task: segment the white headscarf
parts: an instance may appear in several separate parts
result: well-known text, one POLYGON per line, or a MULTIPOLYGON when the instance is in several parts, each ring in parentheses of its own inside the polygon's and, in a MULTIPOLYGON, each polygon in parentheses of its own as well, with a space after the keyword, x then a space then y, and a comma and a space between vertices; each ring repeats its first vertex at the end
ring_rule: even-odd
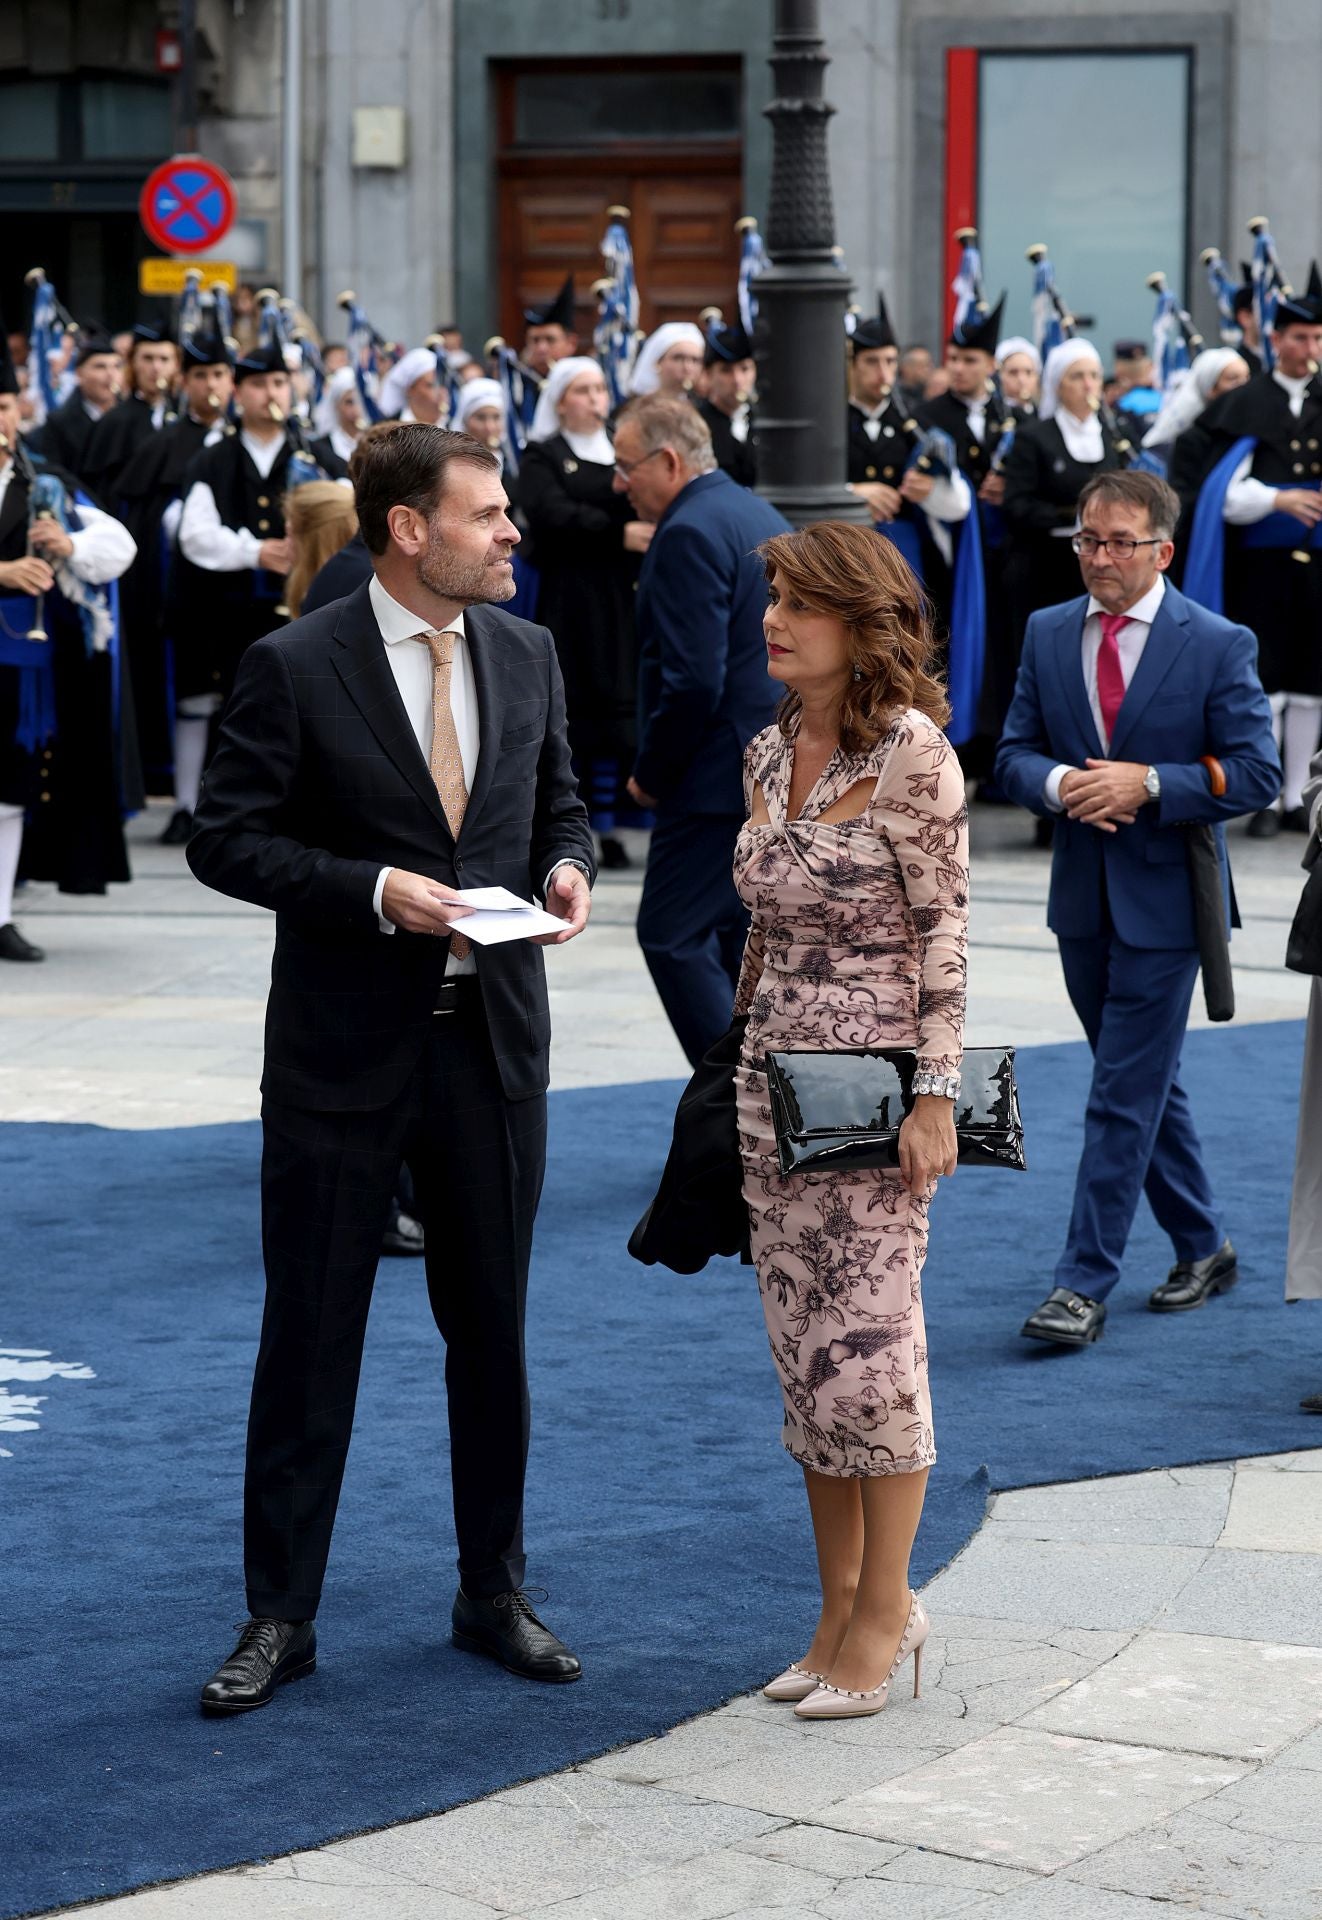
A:
POLYGON ((1241 357, 1235 349, 1217 348, 1204 351, 1196 357, 1190 369, 1177 374, 1153 423, 1144 436, 1142 444, 1146 448, 1170 445, 1195 422, 1209 403, 1213 389, 1229 364, 1241 357))
POLYGON ((386 418, 397 416, 405 407, 408 389, 425 374, 437 372, 437 357, 432 349, 421 347, 407 351, 390 370, 381 385, 379 405, 386 418))
POLYGON ((320 436, 327 434, 337 425, 337 404, 342 395, 357 386, 353 367, 345 366, 336 370, 327 380, 314 412, 314 433, 320 436))
POLYGON ((661 325, 645 340, 635 362, 629 382, 629 393, 635 397, 655 392, 661 383, 657 369, 659 360, 676 345, 686 343, 696 347, 700 353, 705 352, 706 342, 701 330, 694 323, 670 322, 661 325))
POLYGON ((1042 370, 1042 361, 1041 356, 1035 344, 1024 336, 1012 336, 1001 341, 995 352, 995 363, 998 368, 1004 365, 1005 361, 1016 354, 1025 354, 1030 358, 1036 371, 1040 374, 1042 370))
POLYGON ((1095 346, 1084 338, 1073 338, 1063 342, 1048 352, 1043 371, 1039 415, 1044 420, 1049 420, 1057 414, 1060 381, 1068 370, 1081 361, 1091 361, 1101 373, 1102 362, 1095 346))
POLYGON ((505 403, 504 390, 496 380, 488 378, 475 378, 460 387, 454 414, 450 424, 455 431, 465 431, 469 417, 475 411, 492 405, 500 409, 503 418, 505 403))
POLYGON ((559 404, 567 388, 577 379, 590 372, 601 373, 599 363, 592 357, 579 355, 566 357, 554 363, 542 386, 533 419, 527 435, 529 442, 543 442, 560 433, 559 404))

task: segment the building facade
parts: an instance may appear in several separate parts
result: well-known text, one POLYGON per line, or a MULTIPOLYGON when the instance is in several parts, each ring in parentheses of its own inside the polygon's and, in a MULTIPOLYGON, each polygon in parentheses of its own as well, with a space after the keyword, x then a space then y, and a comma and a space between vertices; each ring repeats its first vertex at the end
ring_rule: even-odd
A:
MULTIPOLYGON (((572 268, 586 327, 607 206, 630 206, 645 324, 734 303, 738 215, 765 212, 772 0, 248 0, 196 0, 196 148, 235 176, 241 219, 221 251, 253 282, 279 278, 286 243, 281 152, 283 56, 290 25, 297 29, 300 297, 328 338, 338 335, 337 295, 352 285, 382 333, 415 342, 442 321, 458 320, 471 344, 518 329, 523 305, 551 294, 572 268)), ((837 232, 861 308, 883 292, 898 328, 911 339, 937 339, 947 311, 953 227, 979 225, 988 291, 1009 290, 1008 328, 1027 324, 1029 243, 1049 243, 1062 292, 1104 348, 1150 325, 1146 274, 1160 268, 1212 338, 1216 321, 1196 258, 1205 245, 1245 258, 1250 216, 1269 214, 1285 273, 1300 282, 1322 242, 1322 38, 1316 0, 1160 0, 1156 11, 1114 10, 1095 0, 823 0, 837 232)), ((138 309, 137 259, 152 250, 137 225, 136 196, 147 171, 183 140, 179 80, 167 68, 177 0, 11 0, 0 12, 0 296, 12 326, 22 309, 24 269, 43 264, 75 313, 118 323, 138 309)))

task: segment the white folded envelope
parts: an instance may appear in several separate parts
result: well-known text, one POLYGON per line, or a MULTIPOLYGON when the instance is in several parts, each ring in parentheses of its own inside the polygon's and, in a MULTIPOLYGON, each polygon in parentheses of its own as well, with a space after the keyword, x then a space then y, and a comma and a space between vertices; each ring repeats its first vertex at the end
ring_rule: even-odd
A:
POLYGON ((504 888, 490 887, 456 891, 454 898, 474 910, 454 923, 454 930, 476 945, 490 945, 564 931, 565 923, 530 902, 524 901, 504 888))

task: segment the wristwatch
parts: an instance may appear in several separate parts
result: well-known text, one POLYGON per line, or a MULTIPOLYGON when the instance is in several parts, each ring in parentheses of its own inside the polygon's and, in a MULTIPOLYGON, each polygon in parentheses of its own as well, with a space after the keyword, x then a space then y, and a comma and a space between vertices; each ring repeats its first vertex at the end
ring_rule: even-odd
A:
POLYGON ((1161 786, 1160 777, 1155 766, 1148 765, 1143 782, 1148 798, 1153 801, 1159 801, 1161 794, 1161 786))

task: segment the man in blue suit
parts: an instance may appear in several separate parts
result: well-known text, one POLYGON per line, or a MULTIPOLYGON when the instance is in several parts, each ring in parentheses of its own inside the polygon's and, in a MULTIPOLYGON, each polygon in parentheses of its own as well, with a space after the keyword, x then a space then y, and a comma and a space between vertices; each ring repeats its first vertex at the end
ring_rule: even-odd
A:
POLYGON ((1213 824, 1229 926, 1232 898, 1222 822, 1267 806, 1280 785, 1270 707, 1257 676, 1255 636, 1193 603, 1165 583, 1179 503, 1172 489, 1154 475, 1122 471, 1097 476, 1082 490, 1074 544, 1088 596, 1038 612, 1029 621, 1016 689, 996 758, 996 780, 1009 797, 1039 816, 1056 815, 1048 923, 1058 937, 1067 989, 1092 1047, 1094 1065, 1071 1223, 1051 1294, 1025 1322, 1024 1336, 1066 1346, 1086 1346, 1100 1335, 1141 1191, 1176 1249, 1176 1265, 1148 1301, 1154 1312, 1190 1311, 1235 1283, 1238 1265, 1209 1182, 1178 1067, 1199 955, 1184 825, 1213 824))
POLYGON ((766 578, 756 548, 789 525, 771 505, 717 469, 708 425, 688 400, 649 397, 632 401, 621 411, 615 441, 617 490, 626 490, 639 517, 656 525, 636 586, 639 646, 639 745, 629 791, 637 803, 657 814, 637 922, 638 938, 667 1015, 690 1062, 695 1065, 729 1026, 748 920, 731 878, 736 837, 745 817, 741 761, 748 742, 772 721, 782 690, 769 678, 762 618, 766 605, 766 578))

